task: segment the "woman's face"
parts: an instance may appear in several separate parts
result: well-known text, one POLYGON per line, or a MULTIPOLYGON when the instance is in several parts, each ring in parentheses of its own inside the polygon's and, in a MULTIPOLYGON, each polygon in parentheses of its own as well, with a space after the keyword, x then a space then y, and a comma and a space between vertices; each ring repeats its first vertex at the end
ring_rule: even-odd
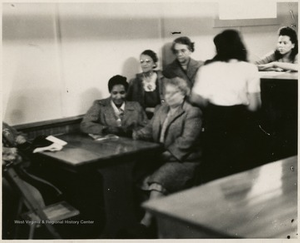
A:
POLYGON ((177 60, 181 63, 179 64, 186 65, 188 63, 191 53, 192 53, 189 49, 187 45, 183 44, 176 43, 174 46, 174 55, 175 53, 177 60))
POLYGON ((291 51, 295 46, 296 45, 292 43, 289 36, 287 36, 283 35, 279 36, 277 44, 277 49, 281 55, 284 55, 291 52, 291 51))
POLYGON ((147 72, 149 72, 153 70, 155 65, 154 61, 153 60, 150 56, 142 54, 140 57, 140 63, 142 71, 146 73, 147 72))
POLYGON ((183 94, 176 86, 169 84, 167 84, 165 88, 165 100, 167 104, 171 107, 175 107, 181 105, 183 101, 185 96, 183 94))
POLYGON ((124 85, 114 85, 110 93, 111 94, 111 98, 115 105, 117 106, 121 106, 125 100, 126 94, 125 88, 124 85))

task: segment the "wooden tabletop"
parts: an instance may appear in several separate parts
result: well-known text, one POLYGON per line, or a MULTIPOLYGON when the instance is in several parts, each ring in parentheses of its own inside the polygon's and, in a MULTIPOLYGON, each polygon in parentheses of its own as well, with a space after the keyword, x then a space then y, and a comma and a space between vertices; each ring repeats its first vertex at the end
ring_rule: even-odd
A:
POLYGON ((298 80, 298 72, 284 72, 266 71, 261 71, 263 72, 259 72, 261 79, 268 79, 285 80, 298 80))
POLYGON ((97 162, 98 164, 105 161, 113 159, 122 158, 135 154, 143 153, 149 151, 156 151, 161 149, 161 145, 159 144, 139 140, 137 141, 127 138, 120 137, 116 139, 114 138, 104 140, 100 141, 96 141, 86 134, 80 134, 65 134, 57 137, 67 142, 68 144, 64 146, 62 150, 57 152, 45 152, 39 153, 45 156, 52 158, 56 160, 74 167, 97 162))
POLYGON ((297 157, 291 157, 279 161, 264 165, 254 169, 217 180, 204 185, 174 194, 162 199, 159 199, 146 202, 143 206, 150 211, 157 217, 169 217, 176 221, 185 222, 183 224, 195 226, 232 237, 245 238, 297 238, 297 157))

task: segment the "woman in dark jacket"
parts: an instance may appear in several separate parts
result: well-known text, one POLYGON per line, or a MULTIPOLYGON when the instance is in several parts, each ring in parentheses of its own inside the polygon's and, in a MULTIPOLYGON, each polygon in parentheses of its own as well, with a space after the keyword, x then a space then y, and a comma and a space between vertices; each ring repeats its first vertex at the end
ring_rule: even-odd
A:
POLYGON ((139 102, 144 109, 149 119, 151 119, 156 106, 164 102, 164 93, 163 76, 160 70, 154 70, 157 66, 158 59, 156 53, 151 50, 146 50, 141 53, 140 58, 140 62, 142 70, 142 73, 136 74, 136 77, 130 80, 126 99, 129 101, 135 101, 139 102))
POLYGON ((188 37, 183 36, 177 38, 173 41, 171 49, 176 58, 174 61, 166 66, 163 71, 164 78, 169 78, 180 77, 184 79, 188 82, 190 88, 192 88, 194 84, 197 72, 198 72, 199 68, 203 65, 203 61, 197 61, 191 58, 191 54, 195 51, 194 44, 188 37))

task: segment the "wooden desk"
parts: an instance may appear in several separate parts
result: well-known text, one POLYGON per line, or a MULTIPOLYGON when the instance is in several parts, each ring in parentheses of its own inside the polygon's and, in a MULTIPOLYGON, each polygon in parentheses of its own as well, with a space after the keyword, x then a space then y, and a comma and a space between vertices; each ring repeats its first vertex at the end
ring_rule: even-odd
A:
MULTIPOLYGON (((39 153, 38 160, 42 163, 60 167, 60 168, 81 173, 85 172, 87 176, 90 170, 92 172, 97 170, 103 178, 103 192, 105 212, 106 221, 104 230, 100 237, 107 238, 113 238, 116 232, 120 229, 137 222, 135 216, 133 198, 133 185, 132 170, 135 162, 142 162, 142 157, 149 157, 162 150, 161 145, 143 141, 137 141, 127 138, 110 139, 102 141, 95 141, 87 135, 83 134, 66 134, 57 137, 69 143, 61 151, 55 152, 47 152, 39 153)), ((102 192, 93 192, 97 194, 102 192)), ((99 229, 99 234, 101 233, 99 229)))
POLYGON ((285 239, 298 237, 297 226, 297 157, 292 157, 275 162, 244 172, 223 178, 164 198, 146 202, 143 206, 155 215, 157 219, 160 238, 280 238, 285 239))
POLYGON ((261 127, 265 130, 269 137, 268 148, 270 156, 270 161, 272 161, 295 155, 297 154, 298 114, 298 73, 296 72, 291 73, 283 72, 260 72, 261 78, 261 100, 262 98, 261 127))
POLYGON ((61 151, 55 152, 43 152, 41 155, 54 160, 50 163, 56 163, 62 167, 72 170, 80 170, 93 167, 98 168, 110 166, 116 164, 124 163, 128 158, 136 157, 138 155, 143 155, 146 153, 153 153, 156 149, 160 150, 161 146, 158 144, 139 140, 135 141, 129 138, 120 137, 117 139, 108 139, 100 141, 96 141, 87 135, 79 133, 80 134, 65 134, 57 137, 69 143, 61 151))

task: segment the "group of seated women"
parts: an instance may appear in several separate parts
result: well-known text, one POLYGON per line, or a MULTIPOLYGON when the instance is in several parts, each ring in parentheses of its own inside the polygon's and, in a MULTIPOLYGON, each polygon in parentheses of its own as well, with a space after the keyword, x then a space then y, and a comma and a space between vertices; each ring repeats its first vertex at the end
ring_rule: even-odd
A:
MULTIPOLYGON (((216 49, 216 54, 212 59, 205 62, 193 60, 190 56, 194 49, 194 43, 187 37, 180 37, 174 40, 171 49, 177 58, 162 71, 155 70, 158 59, 155 53, 150 50, 143 51, 140 56, 142 72, 128 82, 125 77, 118 75, 112 77, 107 84, 111 97, 101 100, 96 100, 83 119, 81 126, 82 132, 103 135, 112 134, 161 143, 164 147, 164 152, 157 156, 157 167, 144 177, 139 185, 144 190, 150 191, 149 199, 157 198, 192 186, 195 181, 202 183, 250 168, 251 153, 257 142, 255 136, 255 115, 261 104, 259 70, 289 70, 296 71, 298 47, 296 32, 287 26, 279 30, 279 37, 276 51, 272 54, 254 64, 247 62, 247 51, 240 33, 235 30, 226 30, 215 36, 214 41, 216 49)), ((152 222, 151 214, 146 212, 139 225, 141 231, 149 229, 152 222)))
MULTIPOLYGON (((141 53, 140 58, 141 72, 127 82, 127 78, 120 75, 113 76, 108 82, 110 97, 95 101, 84 117, 81 123, 81 129, 84 133, 104 136, 110 134, 129 137, 135 140, 147 140, 162 144, 164 149, 162 153, 156 155, 156 161, 145 161, 153 164, 136 182, 140 189, 148 192, 149 199, 161 197, 187 188, 200 183, 204 183, 254 166, 251 153, 256 153, 255 149, 258 142, 255 135, 256 113, 259 109, 261 104, 260 93, 260 80, 258 71, 298 71, 298 43, 296 31, 289 27, 283 27, 278 32, 279 36, 276 50, 252 64, 248 62, 246 48, 243 42, 241 34, 235 30, 226 30, 215 36, 213 40, 216 48, 216 55, 211 59, 204 62, 192 59, 191 55, 194 51, 194 43, 187 37, 179 37, 173 41, 171 50, 177 58, 161 71, 156 69, 158 60, 156 53, 151 50, 146 50, 141 53)), ((3 122, 2 161, 6 163, 20 160, 16 147, 24 149, 27 145, 26 138, 3 122)), ((153 237, 151 230, 153 225, 152 215, 146 211, 137 227, 122 233, 120 237, 136 238, 153 237)), ((31 190, 34 196, 44 204, 43 200, 37 190, 26 182, 27 187, 31 190)))

